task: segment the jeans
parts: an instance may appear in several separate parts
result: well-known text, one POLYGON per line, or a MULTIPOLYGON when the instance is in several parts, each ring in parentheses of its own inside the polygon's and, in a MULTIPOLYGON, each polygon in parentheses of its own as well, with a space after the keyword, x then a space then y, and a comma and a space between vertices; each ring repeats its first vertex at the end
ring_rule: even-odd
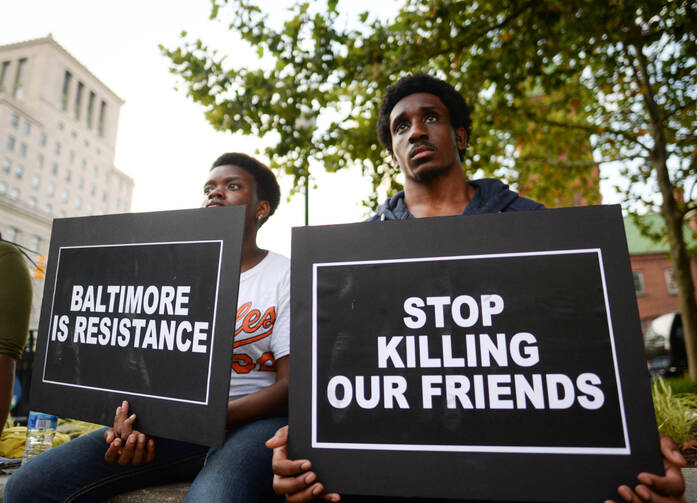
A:
POLYGON ((4 499, 6 503, 56 502, 88 502, 101 501, 121 493, 150 486, 179 482, 193 481, 187 496, 187 502, 209 502, 220 501, 245 503, 279 501, 272 491, 271 450, 265 447, 264 441, 272 436, 276 430, 287 423, 287 418, 265 418, 228 431, 224 446, 218 449, 167 439, 156 439, 155 461, 137 466, 122 466, 104 461, 103 457, 107 449, 103 428, 45 452, 31 460, 11 476, 5 488, 4 499))

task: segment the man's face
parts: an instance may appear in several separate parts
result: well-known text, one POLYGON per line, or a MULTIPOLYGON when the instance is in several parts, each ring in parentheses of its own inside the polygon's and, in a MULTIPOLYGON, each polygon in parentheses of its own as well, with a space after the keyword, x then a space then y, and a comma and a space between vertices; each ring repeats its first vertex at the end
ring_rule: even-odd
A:
POLYGON ((258 201, 255 177, 243 169, 234 165, 218 166, 209 172, 209 178, 204 185, 203 190, 204 194, 203 207, 246 205, 246 225, 248 229, 253 222, 258 221, 257 216, 266 217, 268 210, 266 201, 258 201))
POLYGON ((462 169, 458 151, 466 146, 467 136, 464 128, 453 130, 448 109, 437 96, 429 93, 415 93, 402 98, 393 108, 390 115, 390 127, 392 138, 392 160, 408 178, 421 182, 445 173, 454 168, 462 169))

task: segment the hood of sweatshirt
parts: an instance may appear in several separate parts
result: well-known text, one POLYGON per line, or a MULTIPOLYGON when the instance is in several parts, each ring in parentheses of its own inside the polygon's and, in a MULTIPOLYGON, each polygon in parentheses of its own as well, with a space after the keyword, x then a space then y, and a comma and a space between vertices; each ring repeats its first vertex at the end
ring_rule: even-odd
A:
MULTIPOLYGON (((509 186, 496 179, 469 180, 468 183, 475 187, 475 195, 463 212, 462 215, 493 213, 509 211, 532 210, 543 209, 542 204, 520 196, 515 192, 509 189, 509 186)), ((387 200, 379 206, 375 215, 368 221, 383 220, 402 220, 414 218, 408 210, 404 201, 404 192, 402 191, 387 200)))

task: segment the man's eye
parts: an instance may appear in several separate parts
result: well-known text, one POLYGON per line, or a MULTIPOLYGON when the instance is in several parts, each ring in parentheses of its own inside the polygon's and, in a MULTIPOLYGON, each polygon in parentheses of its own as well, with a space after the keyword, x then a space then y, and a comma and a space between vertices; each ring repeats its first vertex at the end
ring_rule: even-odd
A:
POLYGON ((239 185, 235 183, 231 183, 226 187, 230 190, 237 190, 239 189, 239 185))
POLYGON ((430 122, 437 122, 438 120, 438 116, 435 114, 430 114, 426 116, 425 120, 427 123, 430 122))
POLYGON ((407 123, 405 122, 399 122, 394 128, 394 132, 399 132, 403 131, 407 129, 407 123))
POLYGON ((206 188, 205 186, 203 191, 205 195, 209 194, 212 190, 212 187, 207 186, 206 188))

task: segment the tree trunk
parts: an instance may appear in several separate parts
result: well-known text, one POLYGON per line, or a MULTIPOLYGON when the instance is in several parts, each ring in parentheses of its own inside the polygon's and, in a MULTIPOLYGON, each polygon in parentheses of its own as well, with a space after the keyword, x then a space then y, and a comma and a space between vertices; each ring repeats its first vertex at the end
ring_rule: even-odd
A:
POLYGON ((690 260, 686 250, 683 232, 682 213, 679 209, 673 192, 674 188, 670 180, 665 157, 661 160, 655 159, 659 185, 663 198, 661 213, 666 224, 670 248, 670 255, 674 266, 673 270, 674 278, 678 286, 678 293, 684 333, 689 372, 691 381, 697 383, 697 304, 691 270, 690 260))
POLYGON ((673 268, 674 279, 677 283, 681 316, 683 325, 689 373, 692 382, 697 383, 697 304, 691 270, 690 260, 687 253, 683 232, 683 213, 676 202, 675 187, 671 181, 667 165, 668 157, 664 118, 656 102, 652 86, 652 79, 649 72, 649 67, 641 41, 641 30, 635 25, 636 40, 633 44, 636 52, 636 62, 635 75, 645 103, 652 129, 653 142, 652 161, 662 196, 661 213, 666 225, 673 268))

